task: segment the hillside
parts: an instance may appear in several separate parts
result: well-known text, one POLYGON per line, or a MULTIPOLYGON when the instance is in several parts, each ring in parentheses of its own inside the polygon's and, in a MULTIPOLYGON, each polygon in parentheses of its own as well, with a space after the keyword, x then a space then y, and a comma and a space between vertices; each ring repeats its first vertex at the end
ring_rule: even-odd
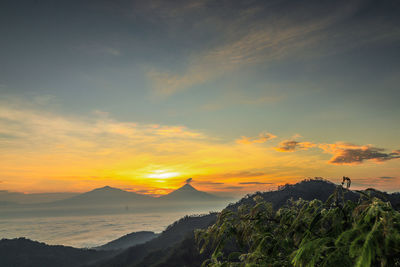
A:
MULTIPOLYGON (((274 191, 264 192, 258 192, 246 196, 237 202, 233 204, 228 205, 227 209, 236 210, 239 206, 244 204, 249 205, 255 205, 254 197, 257 196, 263 197, 264 201, 272 203, 274 209, 278 209, 284 205, 290 199, 297 199, 301 198, 305 200, 310 200, 317 199, 325 202, 334 192, 337 187, 337 185, 327 180, 321 179, 308 179, 295 184, 287 184, 274 191)), ((350 190, 346 190, 345 199, 357 202, 363 192, 379 198, 385 201, 389 201, 395 209, 400 209, 400 193, 388 193, 379 191, 369 187, 368 189, 356 191, 350 190)))
POLYGON ((95 247, 92 249, 99 250, 119 250, 128 248, 136 245, 145 243, 159 236, 160 235, 150 231, 142 231, 138 232, 134 232, 123 236, 115 240, 109 242, 101 246, 95 247))
MULTIPOLYGON (((79 262, 87 266, 144 266, 148 267, 199 266, 206 260, 213 266, 212 254, 217 248, 212 245, 227 233, 237 233, 241 235, 226 236, 229 245, 221 250, 224 260, 228 262, 239 262, 238 253, 257 253, 251 249, 257 247, 259 240, 255 237, 276 229, 272 237, 287 238, 294 243, 289 246, 292 250, 285 251, 285 258, 273 258, 283 266, 292 260, 289 256, 296 252, 292 249, 298 249, 301 244, 300 240, 308 240, 303 236, 306 230, 313 225, 320 227, 321 233, 316 233, 317 237, 323 237, 327 230, 332 240, 340 237, 340 231, 352 231, 350 220, 354 215, 354 221, 364 225, 359 235, 371 227, 370 223, 365 224, 365 219, 361 214, 357 216, 356 210, 375 209, 375 204, 377 210, 386 216, 397 216, 398 212, 392 210, 391 206, 397 207, 400 202, 400 193, 389 194, 372 189, 357 191, 346 190, 328 181, 319 179, 311 179, 296 184, 281 186, 278 191, 260 192, 245 197, 236 203, 230 205, 220 214, 213 213, 200 216, 187 216, 169 226, 160 234, 154 238, 154 234, 149 233, 151 240, 128 248, 115 254, 108 252, 70 248, 61 246, 50 246, 40 243, 24 239, 19 240, 3 240, 1 250, 10 266, 26 266, 26 261, 53 263, 46 266, 79 266, 74 263, 79 262), (203 253, 198 250, 199 242, 204 245, 207 238, 211 238, 203 253), (328 225, 338 224, 338 228, 332 234, 328 225), (343 225, 338 221, 328 221, 334 218, 345 220, 343 225), (199 232, 197 240, 194 235, 197 229, 204 229, 199 232), (250 241, 245 247, 236 246, 250 241), (227 231, 226 225, 231 225, 231 230, 227 231), (297 238, 295 230, 300 231, 297 238), (392 204, 384 204, 389 200, 392 204), (21 250, 25 245, 27 249, 21 250), (344 199, 341 198, 343 191, 344 199), (316 216, 321 211, 321 215, 316 216)), ((135 240, 138 236, 132 233, 104 245, 109 249, 128 246, 129 241, 135 240)), ((296 250, 298 256, 297 262, 304 262, 300 251, 296 250)), ((400 240, 395 239, 393 245, 397 249, 400 240)), ((263 256, 268 257, 269 250, 265 248, 262 253, 268 253, 263 256)), ((346 259, 350 262, 355 261, 355 257, 346 259)), ((272 242, 281 242, 281 238, 272 242)), ((248 258, 248 263, 252 262, 252 258, 248 258)))
POLYGON ((360 267, 381 266, 400 266, 400 213, 394 209, 390 203, 383 200, 384 194, 375 190, 359 191, 361 198, 357 201, 346 200, 343 196, 349 195, 350 199, 354 193, 339 186, 325 202, 317 199, 310 200, 298 199, 289 201, 277 210, 259 194, 254 197, 255 205, 242 205, 235 209, 226 209, 222 211, 216 223, 206 230, 200 230, 196 232, 196 241, 209 257, 201 265, 205 267, 230 266, 293 266, 297 267, 312 266, 340 266, 347 267, 356 266, 360 267))
POLYGON ((193 236, 194 230, 199 229, 205 229, 216 221, 217 215, 218 214, 212 213, 211 214, 199 216, 187 216, 175 222, 166 228, 158 237, 147 242, 146 243, 129 248, 111 259, 95 265, 93 266, 102 266, 106 267, 119 266, 142 266, 141 261, 147 256, 154 255, 150 257, 152 261, 157 261, 167 255, 171 248, 178 244, 187 237, 193 236))
POLYGON ((58 245, 56 246, 52 246, 42 243, 23 238, 19 238, 17 239, 4 239, 0 240, 0 266, 37 267, 52 267, 50 266, 64 267, 81 266, 85 264, 91 264, 116 254, 113 252, 99 251, 62 246, 58 245))

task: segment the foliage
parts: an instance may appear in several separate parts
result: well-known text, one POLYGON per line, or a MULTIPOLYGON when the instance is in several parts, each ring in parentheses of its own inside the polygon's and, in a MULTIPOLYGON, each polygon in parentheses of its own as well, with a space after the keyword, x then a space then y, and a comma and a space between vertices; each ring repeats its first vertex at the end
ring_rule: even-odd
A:
POLYGON ((319 200, 289 200, 287 204, 276 211, 261 197, 255 197, 253 206, 247 205, 240 206, 237 210, 225 209, 219 215, 216 223, 205 230, 197 230, 196 238, 200 251, 211 250, 212 254, 210 258, 204 262, 202 266, 216 267, 231 266, 250 266, 336 266, 400 266, 400 213, 394 210, 389 202, 384 201, 367 192, 362 194, 359 202, 346 201, 345 195, 348 191, 339 186, 332 195, 325 203, 319 200))

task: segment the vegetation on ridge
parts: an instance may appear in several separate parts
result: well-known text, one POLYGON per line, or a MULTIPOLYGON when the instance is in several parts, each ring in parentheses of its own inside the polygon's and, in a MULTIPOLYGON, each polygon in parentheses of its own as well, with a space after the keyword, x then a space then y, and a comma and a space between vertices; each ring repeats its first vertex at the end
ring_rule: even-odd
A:
POLYGON ((318 199, 310 200, 289 200, 287 204, 276 210, 259 195, 254 196, 255 205, 243 204, 235 210, 227 208, 220 213, 216 223, 205 230, 197 230, 196 239, 202 250, 212 251, 211 257, 204 262, 202 266, 216 267, 225 266, 334 266, 339 264, 343 266, 400 266, 400 213, 393 209, 390 203, 377 198, 373 191, 359 192, 361 197, 358 202, 347 200, 345 196, 348 191, 338 186, 332 195, 324 202, 318 199))

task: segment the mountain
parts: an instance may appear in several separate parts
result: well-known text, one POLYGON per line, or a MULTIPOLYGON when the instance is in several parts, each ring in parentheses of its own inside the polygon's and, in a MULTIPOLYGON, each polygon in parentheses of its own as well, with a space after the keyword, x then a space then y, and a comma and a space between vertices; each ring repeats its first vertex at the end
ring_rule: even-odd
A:
POLYGON ((74 205, 112 205, 116 204, 120 205, 137 204, 151 202, 155 198, 148 196, 144 195, 126 191, 108 186, 104 186, 106 187, 98 188, 93 190, 64 200, 53 202, 53 204, 74 205))
POLYGON ((134 232, 123 236, 115 240, 109 242, 101 246, 95 247, 92 249, 101 250, 112 250, 125 249, 136 245, 145 243, 155 238, 160 235, 150 231, 142 231, 138 232, 134 232))
POLYGON ((214 195, 195 189, 194 187, 189 184, 185 184, 185 185, 170 193, 166 195, 159 198, 160 200, 177 202, 186 201, 220 201, 224 199, 214 195))

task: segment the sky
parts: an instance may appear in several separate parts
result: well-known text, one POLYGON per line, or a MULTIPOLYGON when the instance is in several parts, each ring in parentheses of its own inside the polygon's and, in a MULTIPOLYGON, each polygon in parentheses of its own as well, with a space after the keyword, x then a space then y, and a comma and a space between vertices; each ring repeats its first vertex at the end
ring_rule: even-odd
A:
POLYGON ((311 1, 277 0, 218 1, 206 0, 164 1, 159 0, 89 1, 5 1, 0 2, 0 190, 31 193, 48 192, 82 192, 107 185, 139 193, 161 195, 181 186, 190 177, 195 188, 219 194, 237 195, 274 189, 278 186, 312 177, 322 177, 338 183, 343 175, 351 177, 353 189, 372 187, 391 192, 400 190, 400 89, 400 1, 311 1))

